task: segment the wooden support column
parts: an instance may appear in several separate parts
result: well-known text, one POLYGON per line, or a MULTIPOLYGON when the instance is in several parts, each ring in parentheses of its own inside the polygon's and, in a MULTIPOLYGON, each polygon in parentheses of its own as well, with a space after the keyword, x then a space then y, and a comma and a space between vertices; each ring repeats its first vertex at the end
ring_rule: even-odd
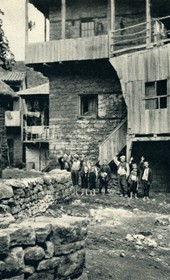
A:
POLYGON ((28 8, 29 0, 25 0, 25 47, 27 47, 28 43, 28 8))
POLYGON ((66 21, 66 0, 61 0, 61 24, 62 22, 61 27, 61 38, 64 39, 65 39, 65 35, 66 21))
POLYGON ((44 40, 46 43, 47 39, 47 25, 46 16, 44 16, 44 40))
POLYGON ((127 134, 126 148, 126 158, 127 162, 129 162, 131 157, 132 149, 132 147, 133 143, 131 138, 130 140, 130 138, 127 134))
POLYGON ((115 0, 110 0, 111 2, 111 31, 114 31, 115 29, 115 0))
POLYGON ((110 54, 113 53, 114 49, 114 33, 112 33, 115 29, 115 0, 110 0, 110 18, 111 18, 110 22, 111 36, 109 46, 110 44, 110 54))
POLYGON ((146 37, 146 42, 147 46, 149 46, 151 42, 151 17, 150 2, 152 0, 146 0, 146 29, 147 29, 146 33, 147 39, 146 37))

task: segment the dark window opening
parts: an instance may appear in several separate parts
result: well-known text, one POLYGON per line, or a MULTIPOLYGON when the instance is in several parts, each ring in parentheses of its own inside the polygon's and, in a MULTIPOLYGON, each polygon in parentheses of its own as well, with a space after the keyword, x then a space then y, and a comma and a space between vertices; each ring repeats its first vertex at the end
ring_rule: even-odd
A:
POLYGON ((167 80, 160 80, 162 81, 158 81, 145 83, 145 109, 162 109, 167 108, 167 80))
POLYGON ((98 99, 97 95, 86 95, 88 96, 83 96, 79 97, 81 98, 81 116, 92 116, 96 117, 97 116, 98 106, 98 99))

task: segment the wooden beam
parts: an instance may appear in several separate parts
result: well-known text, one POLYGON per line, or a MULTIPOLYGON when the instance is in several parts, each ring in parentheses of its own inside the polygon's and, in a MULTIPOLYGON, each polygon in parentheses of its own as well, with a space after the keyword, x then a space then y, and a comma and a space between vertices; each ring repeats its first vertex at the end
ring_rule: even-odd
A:
POLYGON ((66 18, 66 0, 61 0, 61 23, 62 21, 61 28, 61 38, 64 39, 65 39, 65 32, 66 18))
POLYGON ((147 29, 146 33, 147 37, 146 40, 146 44, 149 46, 151 42, 151 15, 150 4, 151 6, 150 0, 146 0, 146 29, 147 29))
POLYGON ((29 39, 28 41, 28 8, 29 0, 25 0, 25 46, 27 47, 29 39))
POLYGON ((131 141, 134 142, 138 142, 153 141, 170 141, 170 136, 147 136, 145 137, 137 137, 131 138, 131 141))

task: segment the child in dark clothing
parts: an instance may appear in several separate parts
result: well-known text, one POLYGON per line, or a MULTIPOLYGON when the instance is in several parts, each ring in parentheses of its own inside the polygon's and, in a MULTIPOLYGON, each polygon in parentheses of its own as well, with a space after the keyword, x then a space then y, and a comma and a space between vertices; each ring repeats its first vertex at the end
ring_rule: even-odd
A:
POLYGON ((105 194, 109 193, 108 192, 108 184, 111 177, 111 171, 109 166, 106 159, 105 161, 104 159, 103 164, 100 168, 99 173, 99 181, 100 179, 99 188, 99 194, 101 194, 103 186, 105 189, 105 194))
POLYGON ((83 160, 82 166, 80 171, 81 181, 82 195, 88 195, 88 181, 89 169, 86 162, 84 161, 83 160))
POLYGON ((137 200, 137 191, 138 185, 139 175, 139 171, 137 167, 137 164, 136 163, 132 163, 132 169, 129 176, 129 185, 130 197, 132 200, 134 194, 135 199, 136 198, 137 200))
POLYGON ((96 193, 96 189, 97 173, 97 168, 94 166, 92 166, 90 171, 89 172, 89 181, 90 195, 95 195, 96 193))

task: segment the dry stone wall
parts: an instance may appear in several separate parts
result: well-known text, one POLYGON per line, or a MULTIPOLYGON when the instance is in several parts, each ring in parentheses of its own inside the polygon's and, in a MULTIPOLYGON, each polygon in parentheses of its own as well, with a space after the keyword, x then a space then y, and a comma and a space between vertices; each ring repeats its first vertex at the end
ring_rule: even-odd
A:
POLYGON ((85 241, 87 233, 87 224, 85 219, 76 217, 64 216, 60 218, 41 217, 31 218, 20 223, 11 224, 8 228, 0 230, 0 279, 21 280, 25 279, 32 280, 36 280, 81 279, 85 263, 85 241))
MULTIPOLYGON (((71 185, 71 177, 69 172, 65 171, 58 170, 37 178, 24 179, 20 179, 0 180, 0 213, 11 213, 16 219, 20 218, 29 217, 42 214, 55 202, 61 202, 68 201, 73 198, 73 189, 71 185)), ((0 228, 5 227, 4 224, 0 222, 0 228)), ((7 220, 5 224, 6 225, 7 220)))

